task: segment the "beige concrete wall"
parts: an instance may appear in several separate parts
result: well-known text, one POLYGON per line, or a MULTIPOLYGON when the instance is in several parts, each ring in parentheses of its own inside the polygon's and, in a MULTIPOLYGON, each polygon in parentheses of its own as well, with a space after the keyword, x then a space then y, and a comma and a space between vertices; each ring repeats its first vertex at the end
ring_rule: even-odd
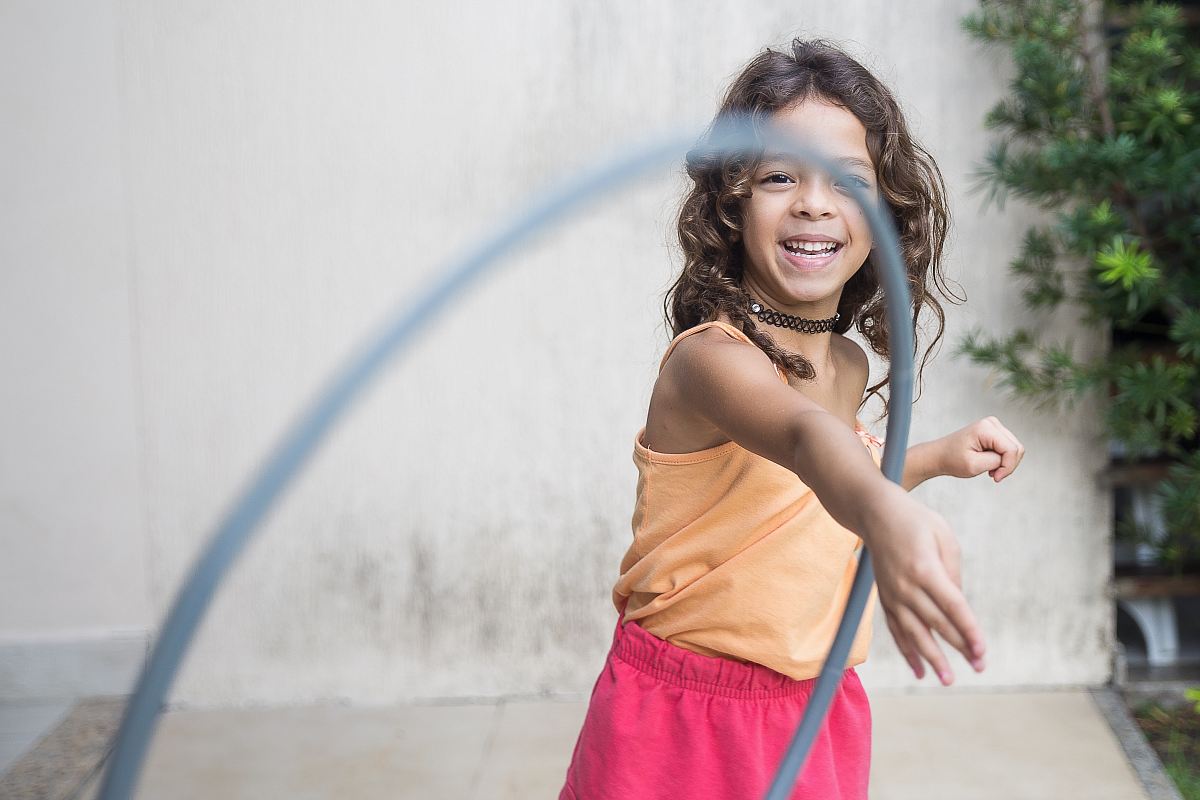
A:
MULTIPOLYGON (((105 448, 116 441, 127 476, 107 527, 135 543, 120 563, 87 558, 93 530, 60 527, 57 551, 29 540, 12 514, 0 518, 0 542, 23 573, 44 570, 44 588, 0 584, 0 632, 68 627, 88 613, 69 588, 149 594, 149 607, 128 603, 113 619, 156 625, 181 578, 232 497, 333 367, 393 309, 472 242, 577 170, 650 135, 705 123, 730 76, 764 44, 820 34, 842 42, 897 91, 914 127, 946 172, 957 220, 947 265, 971 302, 948 310, 948 339, 931 367, 914 422, 914 439, 930 438, 994 413, 1029 447, 1023 466, 1010 482, 937 480, 917 490, 949 519, 964 542, 967 590, 989 634, 991 669, 961 685, 1053 685, 1102 682, 1113 635, 1107 599, 1109 501, 1091 478, 1105 458, 1097 427, 1083 408, 1068 418, 1039 417, 1003 398, 984 372, 950 356, 957 336, 976 321, 995 331, 1028 321, 1004 267, 1032 213, 982 214, 966 188, 986 145, 979 121, 1003 89, 1005 62, 983 54, 957 30, 970 2, 797 6, 793 2, 564 4, 546 0, 516 4, 124 3, 113 7, 114 30, 55 19, 115 57, 107 108, 69 111, 53 127, 83 129, 96 118, 110 121, 110 149, 91 154, 113 199, 104 220, 73 223, 111 241, 111 281, 63 299, 63 319, 75 320, 115 286, 110 319, 64 328, 60 370, 87 366, 124 421, 115 434, 99 411, 81 420, 52 373, 26 391, 51 398, 44 419, 80 427, 76 435, 58 434, 43 463, 83 476, 68 493, 54 477, 14 484, 19 501, 94 520, 98 481, 113 479, 105 448), (43 617, 18 609, 30 599, 63 598, 43 617), (97 366, 96 347, 106 348, 114 363, 97 366)), ((201 706, 341 700, 366 703, 445 696, 588 692, 606 650, 613 613, 607 596, 627 542, 635 475, 629 452, 666 339, 657 309, 677 263, 669 230, 680 181, 671 167, 588 209, 508 259, 506 270, 457 303, 358 405, 279 506, 213 605, 172 695, 176 702, 201 706)), ((881 618, 864 681, 875 687, 913 684, 881 618)), ((16 246, 17 279, 40 291, 46 276, 35 265, 58 245, 31 239, 16 246)), ((4 436, 18 445, 12 464, 45 452, 5 394, 4 436)), ((31 185, 58 186, 57 166, 23 162, 3 147, 7 169, 26 169, 31 185)), ((33 76, 27 87, 35 109, 58 108, 51 79, 33 76)), ((42 361, 10 335, 0 345, 0 359, 42 361)), ((63 269, 68 277, 94 268, 78 252, 63 269)), ((63 44, 68 73, 92 67, 63 44)))
POLYGON ((121 132, 116 22, 108 4, 0 2, 0 293, 0 698, 110 691, 127 683, 145 651, 145 630, 153 615, 147 589, 146 532, 142 511, 138 445, 137 320, 131 303, 134 274, 127 242, 127 202, 121 165, 121 132))

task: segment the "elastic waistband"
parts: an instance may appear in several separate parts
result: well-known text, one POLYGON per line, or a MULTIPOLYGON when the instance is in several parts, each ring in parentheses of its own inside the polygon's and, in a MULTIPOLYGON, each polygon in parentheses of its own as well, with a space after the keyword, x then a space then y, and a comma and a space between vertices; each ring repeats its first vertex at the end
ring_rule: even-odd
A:
MULTIPOLYGON (((743 699, 764 699, 812 694, 817 678, 797 680, 759 664, 705 655, 684 649, 652 635, 634 621, 622 623, 619 619, 614 632, 611 656, 661 681, 684 688, 720 696, 743 699)), ((853 667, 844 671, 850 673, 853 667)))

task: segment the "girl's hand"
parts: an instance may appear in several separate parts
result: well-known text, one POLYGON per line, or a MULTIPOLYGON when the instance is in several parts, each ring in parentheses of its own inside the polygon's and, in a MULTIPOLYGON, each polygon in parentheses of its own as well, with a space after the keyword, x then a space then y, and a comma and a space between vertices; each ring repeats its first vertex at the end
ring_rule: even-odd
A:
POLYGON ((948 523, 941 515, 925 506, 906 493, 894 493, 883 503, 866 542, 873 559, 879 600, 894 640, 918 679, 925 677, 922 659, 932 666, 944 685, 950 685, 954 678, 946 657, 932 635, 933 631, 961 653, 977 672, 983 672, 985 647, 982 632, 962 592, 960 549, 948 523))
POLYGON ((986 471, 998 483, 1016 470, 1026 449, 1013 434, 994 416, 988 416, 933 442, 939 448, 939 474, 962 478, 974 477, 986 471))

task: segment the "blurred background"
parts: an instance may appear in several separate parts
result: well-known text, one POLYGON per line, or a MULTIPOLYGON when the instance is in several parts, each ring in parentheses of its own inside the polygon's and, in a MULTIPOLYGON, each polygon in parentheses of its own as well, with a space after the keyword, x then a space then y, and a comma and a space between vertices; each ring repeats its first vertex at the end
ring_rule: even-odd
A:
MULTIPOLYGON (((1112 479, 1115 447, 1099 392, 1051 410, 1033 408, 989 365, 955 350, 972 330, 1002 337, 1024 327, 1052 342, 1069 340, 1078 361, 1104 361, 1114 345, 1108 332, 1085 324, 1080 307, 1030 308, 1009 263, 1025 254, 1026 230, 1053 221, 1054 213, 1016 192, 1001 208, 973 189, 996 136, 984 123, 1018 74, 1011 51, 972 39, 961 21, 981 7, 965 0, 895 3, 679 2, 643 3, 21 2, 2 0, 0 17, 0 531, 0 700, 15 706, 44 703, 55 720, 78 699, 127 695, 181 580, 229 504, 290 423, 347 354, 454 258, 568 177, 659 136, 703 127, 729 81, 761 47, 821 36, 839 43, 887 84, 945 175, 954 220, 944 265, 968 303, 946 306, 946 334, 913 410, 912 442, 936 438, 995 414, 1028 448, 1010 481, 934 479, 914 492, 951 522, 964 550, 964 588, 989 640, 988 670, 978 675, 957 660, 954 692, 1055 691, 1103 686, 1150 661, 1167 614, 1176 640, 1154 665, 1184 668, 1200 655, 1189 593, 1115 596, 1114 533, 1121 504, 1142 503, 1112 479)), ((505 260, 504 269, 456 302, 375 385, 317 453, 219 590, 170 695, 171 711, 586 700, 610 641, 615 612, 609 595, 630 535, 636 475, 630 452, 668 336, 661 301, 680 264, 673 217, 684 186, 680 160, 589 206, 505 260)), ((858 668, 868 691, 908 693, 918 686, 879 616, 869 661, 858 668)), ((1129 546, 1129 575, 1156 576, 1153 554, 1129 546)), ((9 766, 33 745, 9 732, 9 766)), ((860 415, 876 435, 886 433, 875 403, 860 415)), ((563 726, 567 757, 580 717, 563 726)), ((1123 31, 1119 8, 1100 30, 1123 31)), ((1184 30, 1195 36, 1196 12, 1185 9, 1184 30)), ((872 384, 886 368, 872 355, 872 384)))

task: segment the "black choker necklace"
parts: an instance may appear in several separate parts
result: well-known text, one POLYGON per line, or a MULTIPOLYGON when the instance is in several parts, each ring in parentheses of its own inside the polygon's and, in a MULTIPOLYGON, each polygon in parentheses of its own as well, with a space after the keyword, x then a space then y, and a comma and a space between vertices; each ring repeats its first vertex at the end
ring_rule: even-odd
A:
POLYGON ((759 321, 772 325, 808 333, 815 333, 831 331, 834 325, 840 317, 840 313, 836 313, 833 317, 821 320, 813 320, 782 313, 752 300, 749 307, 759 321))

